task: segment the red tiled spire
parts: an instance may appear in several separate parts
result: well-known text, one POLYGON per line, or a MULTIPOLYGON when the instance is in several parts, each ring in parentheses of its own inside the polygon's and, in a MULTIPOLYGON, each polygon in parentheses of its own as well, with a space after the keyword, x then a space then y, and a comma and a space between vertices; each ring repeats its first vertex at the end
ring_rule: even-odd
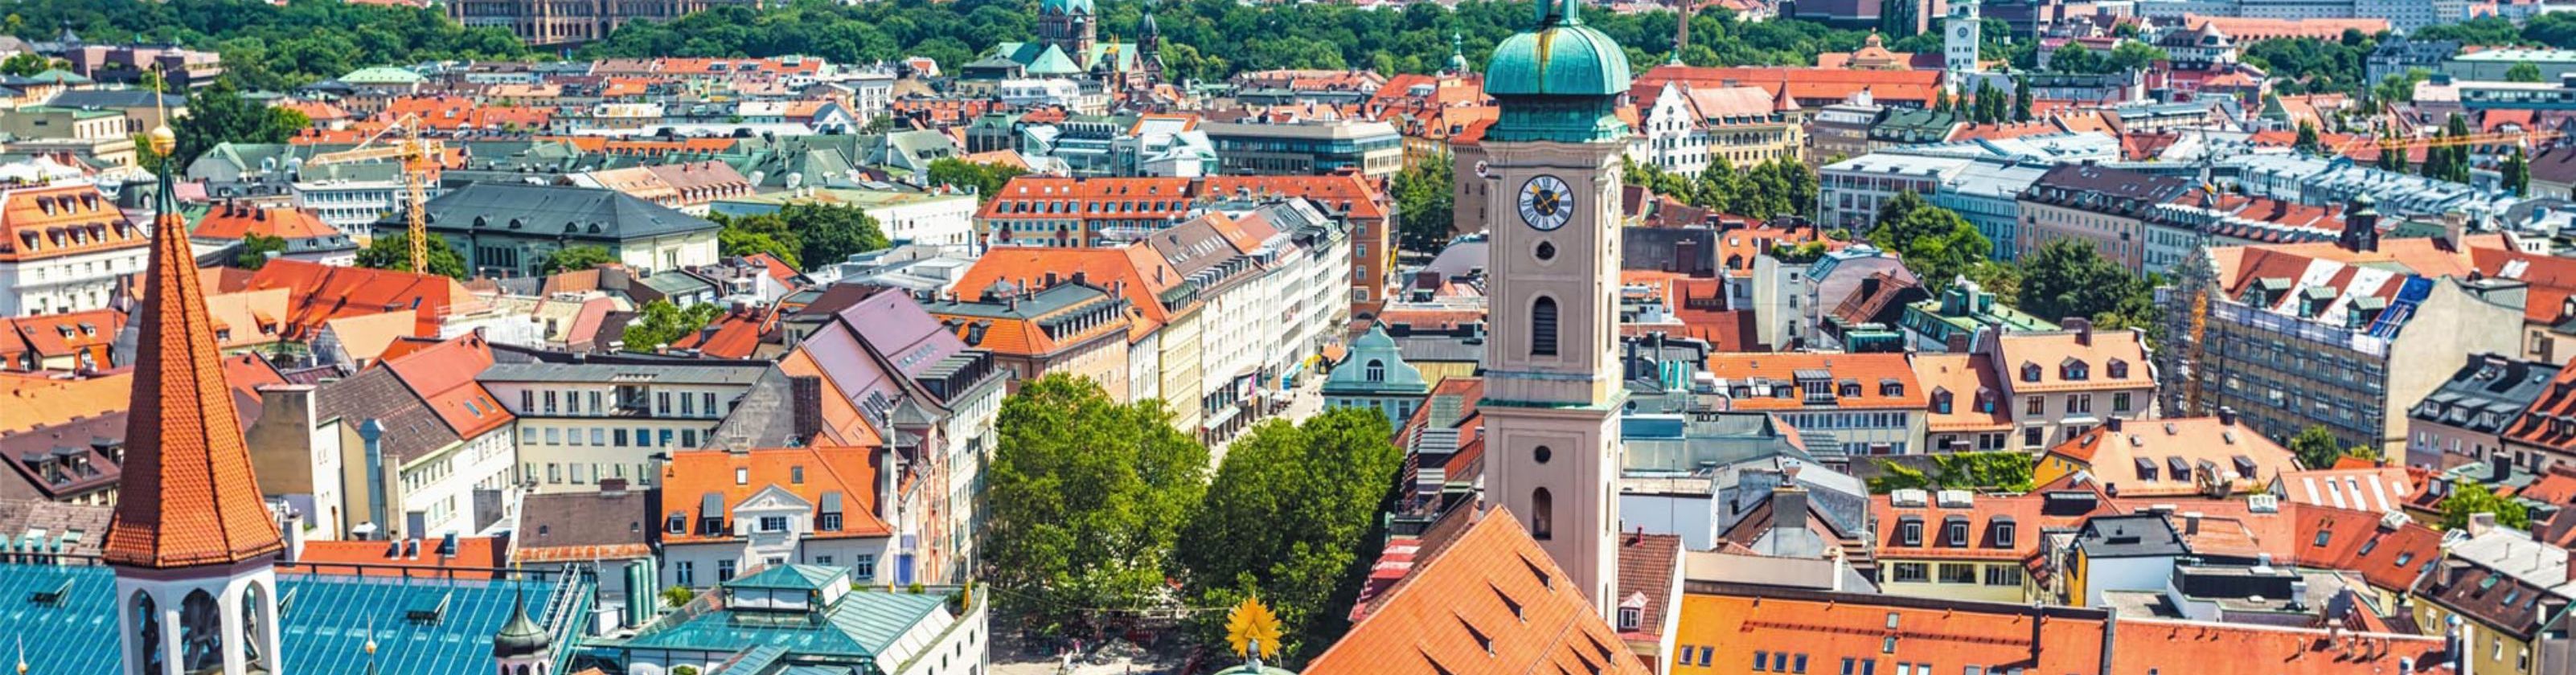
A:
POLYGON ((177 211, 172 182, 166 174, 160 180, 150 257, 143 282, 143 302, 134 314, 140 323, 119 501, 104 546, 107 563, 134 567, 167 568, 233 563, 273 554, 284 547, 258 488, 213 333, 182 216, 177 211))

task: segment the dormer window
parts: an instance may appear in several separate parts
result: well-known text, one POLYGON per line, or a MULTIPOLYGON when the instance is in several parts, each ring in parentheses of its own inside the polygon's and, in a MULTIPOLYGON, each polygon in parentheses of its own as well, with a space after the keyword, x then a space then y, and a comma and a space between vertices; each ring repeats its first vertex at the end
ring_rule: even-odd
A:
POLYGON ((2037 364, 2025 363, 2021 368, 2020 377, 2021 381, 2034 383, 2040 381, 2042 370, 2037 364))
POLYGON ((1947 414, 1952 412, 1953 403, 1951 393, 1945 390, 1935 390, 1932 396, 1932 409, 1937 414, 1947 414))
POLYGON ((1968 545, 1970 528, 1966 517, 1952 516, 1945 520, 1944 531, 1944 544, 1951 547, 1964 547, 1968 545))
POLYGON ((1643 608, 1631 607, 1623 607, 1619 609, 1618 617, 1619 631, 1636 631, 1642 622, 1643 608))
POLYGON ((1853 397, 1858 397, 1862 395, 1862 386, 1856 382, 1852 382, 1846 381, 1839 384, 1837 388, 1838 396, 1850 398, 1853 397))
POLYGON ((2129 364, 2123 360, 2115 359, 2107 363, 2106 370, 2109 377, 2115 379, 2123 379, 2129 377, 2129 364))
POLYGON ((1904 395, 1904 386, 1902 382, 1890 379, 1881 381, 1879 388, 1879 395, 1883 397, 1900 397, 1904 395))
POLYGON ((1997 548, 2010 548, 2014 546, 2016 531, 2016 524, 2006 517, 1999 516, 1991 524, 1993 543, 1997 548))
POLYGON ((1900 518, 1897 534, 1899 545, 1908 547, 1921 546, 1923 539, 1923 524, 1918 516, 1905 516, 1900 518))
POLYGON ((2080 360, 2071 359, 2061 365, 2061 377, 2066 380, 2073 381, 2081 381, 2089 379, 2089 365, 2080 360))

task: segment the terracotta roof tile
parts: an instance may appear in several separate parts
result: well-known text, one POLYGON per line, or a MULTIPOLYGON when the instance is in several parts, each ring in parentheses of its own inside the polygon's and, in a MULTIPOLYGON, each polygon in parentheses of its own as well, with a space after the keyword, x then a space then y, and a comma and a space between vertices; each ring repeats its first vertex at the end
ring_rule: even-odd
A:
POLYGON ((2282 473, 2300 470, 2295 457, 2284 447, 2242 424, 2226 424, 2214 417, 2124 421, 2100 426, 2049 449, 2047 459, 2077 462, 2123 497, 2200 494, 2204 473, 2235 477, 2234 493, 2257 491, 2282 473), (2188 469, 2189 479, 2177 478, 2174 469, 2178 465, 2188 469))
POLYGON ((1456 541, 1429 559, 1415 563, 1409 575, 1385 594, 1377 608, 1307 666, 1306 675, 1376 675, 1557 672, 1645 675, 1652 672, 1634 657, 1620 637, 1505 508, 1478 513, 1456 541))
POLYGON ((814 539, 885 537, 892 531, 877 513, 878 451, 872 448, 840 447, 759 448, 740 453, 712 450, 673 453, 662 474, 665 514, 656 514, 666 528, 660 538, 666 543, 698 543, 734 540, 730 510, 758 492, 775 486, 813 504, 819 514, 830 494, 837 494, 844 509, 843 525, 839 531, 816 531, 803 536, 814 539), (727 512, 712 515, 702 512, 707 497, 713 497, 727 512), (684 532, 669 532, 667 520, 675 515, 683 519, 684 532), (716 531, 709 532, 701 525, 706 517, 726 520, 716 531))
MULTIPOLYGON (((258 486, 206 308, 192 253, 184 236, 155 237, 146 270, 119 503, 105 546, 107 562, 141 568, 164 568, 233 563, 269 555, 284 547, 258 486)), ((174 196, 164 195, 156 228, 166 233, 186 230, 174 196)))
POLYGON ((1855 409, 1922 409, 1928 405, 1928 393, 1918 382, 1908 354, 1897 353, 1711 353, 1708 366, 1710 374, 1719 379, 1721 388, 1760 381, 1772 383, 1775 391, 1793 387, 1799 373, 1823 373, 1836 390, 1832 400, 1811 404, 1803 392, 1791 391, 1787 396, 1735 395, 1732 400, 1733 408, 1748 410, 1783 410, 1816 407, 1855 409), (1858 384, 1858 395, 1841 396, 1845 384, 1858 384))

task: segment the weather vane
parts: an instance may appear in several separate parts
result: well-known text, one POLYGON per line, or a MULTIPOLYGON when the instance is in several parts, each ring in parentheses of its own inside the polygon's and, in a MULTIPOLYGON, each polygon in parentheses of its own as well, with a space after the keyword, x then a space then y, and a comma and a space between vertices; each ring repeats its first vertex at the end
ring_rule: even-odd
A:
POLYGON ((1256 598, 1246 599, 1228 612, 1227 638, 1234 652, 1252 664, 1258 664, 1261 659, 1275 657, 1278 650, 1280 631, 1278 618, 1256 598))

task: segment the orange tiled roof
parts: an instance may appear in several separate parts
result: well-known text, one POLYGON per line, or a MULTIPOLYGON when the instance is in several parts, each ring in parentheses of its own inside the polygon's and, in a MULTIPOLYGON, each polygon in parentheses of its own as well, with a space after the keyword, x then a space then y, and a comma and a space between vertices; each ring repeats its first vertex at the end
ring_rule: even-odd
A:
POLYGON ((388 356, 379 364, 391 370, 429 405, 433 411, 461 438, 472 439, 505 425, 514 419, 475 378, 494 363, 489 346, 477 332, 451 338, 399 356, 388 356))
MULTIPOLYGON (((85 352, 90 353, 97 367, 104 368, 109 365, 109 350, 118 331, 125 325, 126 315, 110 308, 77 312, 0 319, 0 353, 20 346, 47 357, 69 356, 85 352)), ((0 363, 0 370, 8 369, 15 364, 0 363)))
POLYGON ((1913 366, 1918 378, 1931 398, 1926 418, 1926 431, 1938 432, 1986 431, 2009 430, 2013 425, 2011 414, 2013 407, 2004 398, 2004 391, 1988 354, 1942 354, 1924 353, 1914 357, 1913 366), (1944 396, 1948 398, 1949 412, 1942 412, 1941 407, 1944 396))
MULTIPOLYGON (((205 305, 192 253, 184 236, 154 237, 145 278, 119 502, 103 548, 108 563, 144 568, 171 568, 234 563, 270 555, 284 546, 259 489, 205 305)), ((186 227, 165 177, 156 228, 164 232, 183 232, 186 227)))
POLYGON ((332 237, 342 234, 340 230, 322 221, 309 210, 288 207, 266 208, 228 203, 217 206, 200 220, 195 230, 188 233, 191 238, 211 240, 239 240, 253 234, 292 240, 332 237))
POLYGON ((2000 354, 1996 366, 2014 393, 2128 389, 2151 389, 2155 386, 2143 341, 2137 331, 2084 329, 2040 332, 2007 332, 1996 338, 1994 347, 2000 354), (2077 364, 2082 365, 2083 379, 2068 379, 2077 364))
POLYGON ((0 373, 0 408, 10 412, 0 418, 0 435, 20 433, 42 426, 55 426, 82 419, 118 413, 127 410, 133 385, 129 374, 116 374, 80 379, 58 379, 28 374, 0 373))
POLYGON ((144 233, 129 224, 122 210, 93 186, 84 184, 17 188, 0 193, 0 262, 21 262, 75 255, 146 247, 144 233))
POLYGON ((2087 466, 2094 477, 2117 489, 2123 497, 2200 494, 2204 474, 2235 475, 2234 493, 2259 490, 2275 477, 2300 468, 2291 452, 2251 428, 2211 417, 2119 421, 2107 423, 2051 448, 2043 461, 2071 460, 2087 466), (2172 470, 2177 459, 2189 471, 2189 480, 2178 480, 2172 470))
POLYGON ((1628 651, 1620 635, 1598 615, 1582 589, 1577 589, 1507 509, 1498 508, 1465 516, 1478 519, 1436 556, 1415 563, 1410 574, 1379 599, 1377 608, 1306 666, 1305 675, 1378 675, 1557 672, 1645 675, 1651 672, 1628 651))
POLYGON ((332 318, 407 311, 415 316, 415 335, 435 335, 446 315, 478 309, 481 304, 452 279, 438 275, 326 265, 290 259, 279 259, 271 261, 243 282, 241 288, 223 288, 223 292, 277 288, 290 289, 290 337, 303 338, 332 318))
POLYGON ((839 531, 818 531, 804 536, 813 539, 884 537, 892 531, 878 516, 876 449, 854 447, 757 448, 741 453, 707 450, 674 453, 663 469, 664 519, 677 515, 685 518, 685 533, 663 532, 662 541, 677 544, 717 542, 734 540, 730 509, 762 490, 776 486, 821 509, 828 494, 837 493, 844 509, 843 526, 839 531), (702 531, 701 518, 725 518, 724 528, 714 533, 702 531), (715 497, 726 513, 710 515, 701 512, 707 497, 715 497))
POLYGON ((492 579, 506 566, 507 542, 499 537, 458 537, 453 554, 440 555, 442 541, 437 539, 418 539, 402 541, 318 540, 305 542, 295 571, 313 574, 346 576, 475 579, 492 579))
POLYGON ((1837 395, 1828 403, 1809 403, 1803 392, 1793 391, 1785 396, 1735 395, 1731 405, 1742 410, 1791 410, 1818 406, 1849 409, 1922 409, 1928 405, 1928 394, 1919 384, 1907 353, 1854 353, 1850 354, 1721 352, 1709 355, 1709 373, 1720 380, 1721 389, 1763 380, 1773 383, 1775 388, 1793 388, 1799 372, 1827 372, 1837 395), (1843 384, 1859 384, 1858 396, 1840 396, 1843 384))

